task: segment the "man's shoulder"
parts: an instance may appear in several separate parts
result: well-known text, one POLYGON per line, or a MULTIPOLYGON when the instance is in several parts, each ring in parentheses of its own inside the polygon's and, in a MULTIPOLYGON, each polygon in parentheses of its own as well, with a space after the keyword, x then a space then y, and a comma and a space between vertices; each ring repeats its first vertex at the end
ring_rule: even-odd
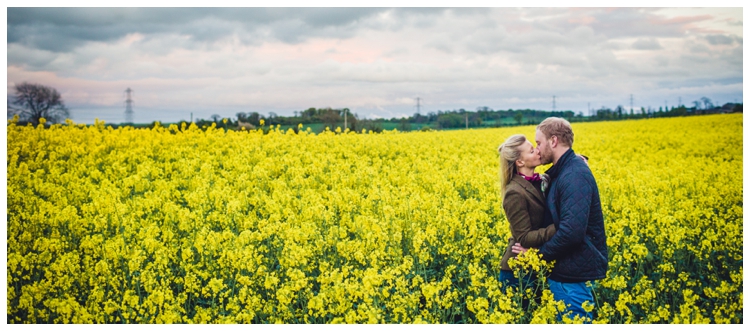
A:
POLYGON ((558 183, 568 183, 579 184, 585 182, 587 183, 593 181, 593 174, 588 166, 581 159, 576 158, 571 160, 570 160, 566 167, 562 169, 560 174, 558 177, 558 183))

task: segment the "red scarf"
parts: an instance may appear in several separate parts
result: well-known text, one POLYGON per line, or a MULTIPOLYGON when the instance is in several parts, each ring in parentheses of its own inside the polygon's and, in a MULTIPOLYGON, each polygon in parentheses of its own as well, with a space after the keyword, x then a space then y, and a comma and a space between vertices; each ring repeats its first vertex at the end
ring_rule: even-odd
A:
POLYGON ((539 174, 540 173, 534 173, 533 176, 530 177, 520 173, 517 173, 525 179, 531 182, 537 182, 542 180, 542 179, 539 174))

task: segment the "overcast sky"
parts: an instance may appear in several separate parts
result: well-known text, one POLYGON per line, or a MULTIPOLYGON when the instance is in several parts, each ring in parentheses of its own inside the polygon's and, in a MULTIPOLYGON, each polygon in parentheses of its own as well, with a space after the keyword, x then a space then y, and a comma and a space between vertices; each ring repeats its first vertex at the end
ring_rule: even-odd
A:
POLYGON ((484 106, 496 109, 551 109, 566 110, 588 114, 590 109, 622 105, 629 111, 632 93, 634 108, 673 106, 680 100, 686 105, 705 96, 717 103, 743 102, 743 8, 645 8, 305 8, 7 8, 7 94, 11 97, 16 83, 33 82, 57 88, 76 122, 93 123, 95 116, 113 124, 124 121, 125 89, 132 88, 136 122, 171 121, 212 116, 233 117, 238 111, 285 115, 312 107, 348 108, 361 117, 398 117, 414 115, 419 97, 422 113, 463 108, 469 110, 484 106))

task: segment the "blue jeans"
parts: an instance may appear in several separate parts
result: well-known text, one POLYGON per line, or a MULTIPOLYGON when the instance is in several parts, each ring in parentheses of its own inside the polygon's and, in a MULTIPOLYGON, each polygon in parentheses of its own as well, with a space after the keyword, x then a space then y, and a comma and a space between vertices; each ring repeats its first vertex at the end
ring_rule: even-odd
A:
MULTIPOLYGON (((505 286, 510 286, 518 288, 519 284, 519 279, 514 276, 513 271, 504 270, 500 270, 499 280, 502 288, 507 287, 505 286)), ((530 273, 524 276, 524 288, 535 286, 536 276, 530 273)))
POLYGON ((563 283, 548 279, 549 288, 552 293, 555 300, 561 300, 568 306, 566 310, 557 316, 558 321, 562 321, 562 315, 572 311, 570 318, 574 318, 575 316, 586 317, 593 320, 593 312, 586 312, 582 307, 584 300, 594 305, 594 300, 592 288, 585 283, 587 282, 571 283, 563 283))
MULTIPOLYGON (((519 279, 515 277, 513 271, 501 270, 500 273, 499 278, 501 289, 505 289, 507 287, 513 287, 517 291, 524 291, 529 288, 536 292, 534 298, 539 296, 537 289, 536 275, 532 273, 528 273, 522 278, 524 283, 520 283, 519 279), (523 286, 519 289, 519 285, 523 286)), ((524 311, 526 311, 531 301, 527 298, 522 298, 521 306, 524 311)), ((520 295, 524 295, 522 292, 520 295)))

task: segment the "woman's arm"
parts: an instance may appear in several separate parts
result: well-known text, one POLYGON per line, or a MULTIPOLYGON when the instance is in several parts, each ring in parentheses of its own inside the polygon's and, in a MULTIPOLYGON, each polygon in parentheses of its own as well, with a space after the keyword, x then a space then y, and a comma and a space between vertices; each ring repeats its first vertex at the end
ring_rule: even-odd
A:
POLYGON ((552 225, 538 229, 532 229, 531 223, 526 196, 515 190, 508 190, 504 198, 503 205, 510 227, 513 238, 524 247, 538 247, 550 239, 556 233, 556 228, 552 225))

